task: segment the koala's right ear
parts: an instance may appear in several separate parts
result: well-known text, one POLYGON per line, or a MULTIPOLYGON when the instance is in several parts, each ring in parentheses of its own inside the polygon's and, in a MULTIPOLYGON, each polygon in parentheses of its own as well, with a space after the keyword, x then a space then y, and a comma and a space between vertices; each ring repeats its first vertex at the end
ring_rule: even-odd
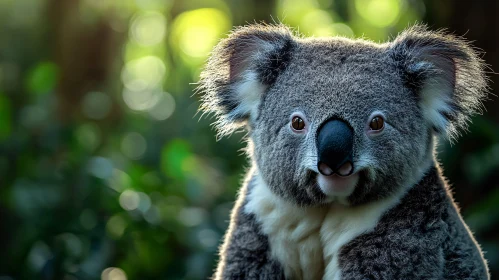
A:
POLYGON ((221 135, 228 134, 244 124, 248 119, 255 116, 262 96, 266 91, 276 80, 280 73, 284 71, 289 63, 295 43, 292 33, 289 28, 283 25, 265 25, 260 24, 241 27, 234 30, 214 48, 205 68, 202 72, 198 91, 204 92, 201 108, 204 112, 214 113, 218 117, 217 126, 221 135))

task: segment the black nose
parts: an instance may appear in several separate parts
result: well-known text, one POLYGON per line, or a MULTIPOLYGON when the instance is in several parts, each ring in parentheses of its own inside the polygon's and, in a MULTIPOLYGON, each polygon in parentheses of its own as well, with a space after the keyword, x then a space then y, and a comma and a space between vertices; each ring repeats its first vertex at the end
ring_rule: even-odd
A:
POLYGON ((328 176, 335 173, 341 176, 349 176, 354 170, 352 159, 353 149, 353 129, 344 121, 336 119, 332 119, 325 122, 319 129, 317 136, 318 164, 318 169, 321 174, 328 176))

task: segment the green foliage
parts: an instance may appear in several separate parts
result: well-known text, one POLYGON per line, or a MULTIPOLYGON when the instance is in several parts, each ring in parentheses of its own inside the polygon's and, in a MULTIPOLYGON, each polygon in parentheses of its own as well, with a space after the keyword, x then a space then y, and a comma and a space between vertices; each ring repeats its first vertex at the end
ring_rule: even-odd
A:
POLYGON ((3 94, 0 91, 0 141, 6 138, 10 135, 11 131, 11 103, 9 99, 3 94))
MULTIPOLYGON (((21 279, 206 279, 213 271, 219 243, 228 224, 229 214, 244 172, 245 164, 243 133, 216 141, 215 132, 210 125, 214 119, 198 114, 199 98, 193 94, 200 71, 211 49, 233 26, 261 20, 285 22, 308 36, 363 36, 376 40, 385 40, 411 23, 424 17, 424 3, 420 1, 398 0, 281 0, 277 1, 195 0, 138 0, 114 1, 19 0, 0 2, 0 174, 0 209, 1 239, 0 261, 0 279, 21 279)), ((451 180, 472 186, 479 192, 492 194, 486 199, 476 194, 469 199, 457 198, 467 206, 465 212, 471 227, 483 240, 491 265, 499 263, 497 240, 487 236, 498 224, 487 213, 498 210, 498 194, 486 187, 497 181, 499 136, 497 125, 486 118, 477 118, 474 130, 454 147, 442 145, 442 161, 451 180)))
POLYGON ((161 156, 161 167, 164 174, 172 178, 177 179, 184 179, 184 173, 183 168, 189 164, 188 159, 191 154, 190 148, 188 143, 180 139, 174 139, 167 145, 162 149, 161 156))
POLYGON ((30 72, 27 77, 26 85, 29 93, 36 95, 46 94, 55 89, 57 83, 58 77, 58 67, 54 63, 48 62, 43 62, 36 65, 30 72))

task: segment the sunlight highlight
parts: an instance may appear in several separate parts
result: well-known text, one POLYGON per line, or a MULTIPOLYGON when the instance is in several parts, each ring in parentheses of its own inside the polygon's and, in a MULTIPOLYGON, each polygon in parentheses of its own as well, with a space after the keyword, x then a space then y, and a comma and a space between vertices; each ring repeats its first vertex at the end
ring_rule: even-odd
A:
POLYGON ((136 42, 141 45, 146 46, 154 45, 162 42, 165 37, 166 33, 166 19, 161 13, 155 12, 149 12, 136 15, 132 22, 130 30, 130 37, 136 42))
POLYGON ((159 58, 155 56, 147 56, 142 58, 131 61, 126 64, 122 72, 121 76, 123 83, 127 89, 135 91, 139 91, 147 89, 151 89, 157 87, 163 80, 167 71, 166 67, 163 61, 159 58))
POLYGON ((140 201, 140 197, 137 192, 130 190, 125 190, 120 196, 119 198, 119 202, 122 208, 126 210, 131 211, 137 209, 139 205, 140 201))
POLYGON ((386 27, 395 24, 399 17, 400 16, 401 4, 400 0, 355 0, 355 7, 359 15, 363 17, 367 21, 371 24, 377 27, 386 27))
POLYGON ((104 269, 101 275, 101 279, 104 280, 127 280, 127 277, 125 273, 122 269, 114 267, 111 267, 104 269))
POLYGON ((125 220, 120 216, 119 215, 115 215, 109 219, 106 225, 106 230, 109 236, 113 238, 117 239, 121 238, 124 233, 125 230, 127 225, 125 220))
POLYGON ((190 58, 203 58, 207 57, 213 47, 218 41, 221 36, 231 28, 231 22, 226 14, 219 10, 211 8, 205 8, 181 13, 175 20, 173 24, 172 37, 174 44, 177 44, 181 51, 190 58))
POLYGON ((332 35, 333 32, 331 27, 333 20, 330 14, 324 10, 314 9, 304 15, 299 24, 301 32, 308 35, 317 37, 328 36, 332 35))
POLYGON ((136 132, 131 132, 126 134, 123 138, 121 142, 121 150, 124 155, 131 159, 136 160, 142 158, 145 153, 147 149, 147 142, 145 138, 140 134, 136 132))

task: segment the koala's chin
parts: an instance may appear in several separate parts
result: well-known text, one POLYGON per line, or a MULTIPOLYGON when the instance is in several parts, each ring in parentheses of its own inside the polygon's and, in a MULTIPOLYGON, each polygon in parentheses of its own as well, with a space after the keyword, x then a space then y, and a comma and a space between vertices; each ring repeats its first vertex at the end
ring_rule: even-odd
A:
POLYGON ((326 197, 326 202, 332 201, 337 197, 339 202, 345 201, 340 198, 346 198, 352 194, 359 181, 359 175, 360 174, 356 173, 349 176, 345 177, 340 176, 336 174, 330 175, 332 176, 327 176, 320 174, 317 177, 317 183, 319 187, 326 197))

